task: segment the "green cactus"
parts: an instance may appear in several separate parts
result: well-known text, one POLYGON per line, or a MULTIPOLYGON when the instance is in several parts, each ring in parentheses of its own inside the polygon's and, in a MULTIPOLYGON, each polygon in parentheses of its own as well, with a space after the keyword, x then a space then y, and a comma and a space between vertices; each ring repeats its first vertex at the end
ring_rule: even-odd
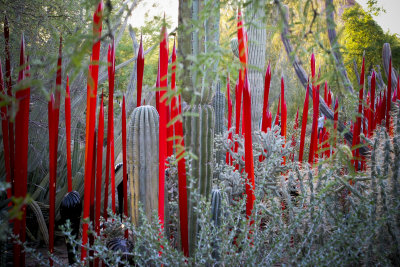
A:
POLYGON ((135 108, 131 115, 128 129, 127 142, 128 165, 131 212, 132 222, 138 226, 139 220, 139 201, 143 206, 144 213, 150 221, 152 213, 158 209, 158 148, 159 116, 155 108, 151 106, 146 105, 135 108))
POLYGON ((213 189, 211 196, 211 204, 212 220, 215 226, 217 227, 220 225, 220 221, 221 207, 222 197, 221 193, 219 189, 213 189))
MULTIPOLYGON (((224 124, 225 102, 225 98, 224 94, 220 91, 220 84, 218 81, 216 88, 217 90, 215 96, 214 94, 213 103, 212 103, 215 113, 215 134, 221 135, 224 131, 225 129, 224 124)), ((224 160, 224 151, 221 149, 216 148, 216 162, 219 163, 224 160)))
MULTIPOLYGON (((213 189, 211 195, 211 210, 212 216, 211 218, 213 222, 215 227, 219 227, 220 225, 220 221, 222 196, 220 190, 218 189, 213 189)), ((217 238, 213 241, 212 246, 213 247, 212 256, 217 262, 220 258, 219 245, 220 240, 217 238)))
MULTIPOLYGON (((195 60, 199 54, 209 54, 218 50, 219 42, 219 25, 220 1, 202 0, 185 1, 179 0, 179 27, 186 28, 178 36, 178 56, 181 60, 183 66, 180 78, 182 89, 182 98, 189 105, 185 111, 196 114, 196 116, 184 116, 184 134, 186 150, 193 154, 198 158, 192 160, 190 168, 190 172, 187 177, 193 178, 195 188, 200 195, 210 199, 213 171, 214 115, 213 107, 209 105, 212 99, 216 84, 212 82, 216 80, 218 61, 218 57, 210 56, 207 60, 208 64, 205 67, 195 60), (202 27, 197 28, 199 19, 202 20, 202 27), (207 13, 207 18, 203 23, 202 16, 207 13)), ((189 189, 188 195, 189 205, 188 209, 189 215, 188 221, 189 235, 189 255, 193 255, 196 242, 197 226, 197 216, 195 212, 196 201, 189 189)))
MULTIPOLYGON (((211 192, 213 172, 213 166, 214 124, 214 112, 212 106, 208 105, 195 105, 192 107, 188 106, 185 111, 192 114, 196 114, 196 116, 184 116, 184 126, 185 132, 184 134, 186 149, 198 157, 191 161, 191 168, 188 177, 194 178, 194 189, 197 190, 200 195, 209 199, 211 192)), ((197 229, 197 214, 195 214, 195 208, 197 204, 197 201, 189 189, 188 195, 189 205, 188 211, 189 211, 189 253, 191 256, 195 248, 197 229)))

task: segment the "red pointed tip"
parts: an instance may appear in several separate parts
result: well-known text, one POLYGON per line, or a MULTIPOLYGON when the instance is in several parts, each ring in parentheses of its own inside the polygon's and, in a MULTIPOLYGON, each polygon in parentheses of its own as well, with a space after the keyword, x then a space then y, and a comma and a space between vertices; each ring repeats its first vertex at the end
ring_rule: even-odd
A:
POLYGON ((310 62, 311 64, 311 73, 313 79, 315 76, 315 57, 314 53, 312 53, 310 62))
POLYGON ((97 12, 99 12, 103 10, 104 5, 102 0, 100 0, 98 5, 97 8, 97 12))
POLYGON ((22 33, 21 38, 21 53, 23 54, 20 54, 24 56, 25 46, 25 44, 24 33, 22 33))
POLYGON ((63 39, 61 35, 60 34, 59 48, 59 57, 61 57, 62 51, 62 43, 63 39))

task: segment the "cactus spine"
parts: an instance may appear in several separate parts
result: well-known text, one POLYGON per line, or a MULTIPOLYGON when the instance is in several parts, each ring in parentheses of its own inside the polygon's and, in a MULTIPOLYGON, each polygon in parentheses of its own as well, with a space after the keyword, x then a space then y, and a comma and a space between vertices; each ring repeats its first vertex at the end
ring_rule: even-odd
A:
POLYGON ((150 221, 153 211, 158 210, 158 142, 159 120, 159 115, 154 107, 146 105, 135 108, 131 115, 128 130, 128 142, 127 147, 129 173, 130 197, 132 223, 139 224, 139 201, 143 206, 144 213, 150 221))
MULTIPOLYGON (((225 98, 224 94, 220 91, 220 82, 218 82, 216 88, 217 90, 215 96, 214 94, 213 103, 212 103, 215 113, 215 134, 219 135, 223 133, 225 129, 224 124, 225 102, 225 98)), ((220 149, 216 148, 216 162, 219 163, 224 160, 224 153, 225 152, 220 149)))

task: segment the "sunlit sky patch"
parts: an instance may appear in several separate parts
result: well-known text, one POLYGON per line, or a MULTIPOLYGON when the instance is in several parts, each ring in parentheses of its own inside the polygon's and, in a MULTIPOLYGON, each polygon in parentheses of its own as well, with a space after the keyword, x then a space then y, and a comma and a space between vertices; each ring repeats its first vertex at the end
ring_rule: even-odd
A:
MULTIPOLYGON (((169 16, 172 20, 172 24, 169 30, 173 29, 177 26, 178 22, 178 0, 146 0, 141 3, 138 6, 134 11, 129 21, 132 26, 137 27, 143 26, 145 13, 149 11, 149 16, 152 17, 158 15, 163 15, 164 11, 167 16, 169 16)), ((383 29, 385 32, 389 30, 391 33, 395 33, 400 35, 400 20, 399 16, 400 8, 400 0, 378 0, 378 6, 383 7, 386 11, 386 13, 381 12, 378 16, 374 16, 374 18, 383 29)), ((357 0, 366 11, 367 8, 367 0, 357 0)))

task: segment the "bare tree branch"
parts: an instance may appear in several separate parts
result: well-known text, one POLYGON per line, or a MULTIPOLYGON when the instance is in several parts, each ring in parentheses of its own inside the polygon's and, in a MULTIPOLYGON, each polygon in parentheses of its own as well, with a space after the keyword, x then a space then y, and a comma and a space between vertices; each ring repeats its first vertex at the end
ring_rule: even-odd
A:
MULTIPOLYGON (((307 90, 307 83, 308 77, 307 73, 304 69, 301 62, 298 57, 294 54, 294 50, 288 38, 289 33, 288 18, 288 10, 282 4, 279 0, 275 0, 275 4, 278 6, 283 22, 284 27, 281 34, 281 38, 288 56, 292 63, 296 73, 303 87, 307 90)), ((334 112, 328 107, 323 98, 324 97, 319 96, 320 108, 321 113, 327 118, 331 120, 335 119, 334 118, 334 112)), ((353 135, 345 126, 342 121, 338 121, 338 130, 343 133, 346 140, 350 145, 352 143, 353 135)), ((370 150, 366 147, 362 147, 358 149, 362 155, 367 155, 370 150)), ((312 90, 310 87, 309 92, 310 97, 312 97, 312 90)))
POLYGON ((352 85, 348 77, 346 70, 344 66, 342 57, 341 53, 339 49, 339 45, 337 41, 337 36, 335 28, 334 15, 334 9, 333 0, 326 0, 325 2, 326 14, 326 21, 328 29, 328 36, 333 54, 337 67, 341 73, 344 81, 345 86, 350 93, 353 94, 354 92, 352 85))

